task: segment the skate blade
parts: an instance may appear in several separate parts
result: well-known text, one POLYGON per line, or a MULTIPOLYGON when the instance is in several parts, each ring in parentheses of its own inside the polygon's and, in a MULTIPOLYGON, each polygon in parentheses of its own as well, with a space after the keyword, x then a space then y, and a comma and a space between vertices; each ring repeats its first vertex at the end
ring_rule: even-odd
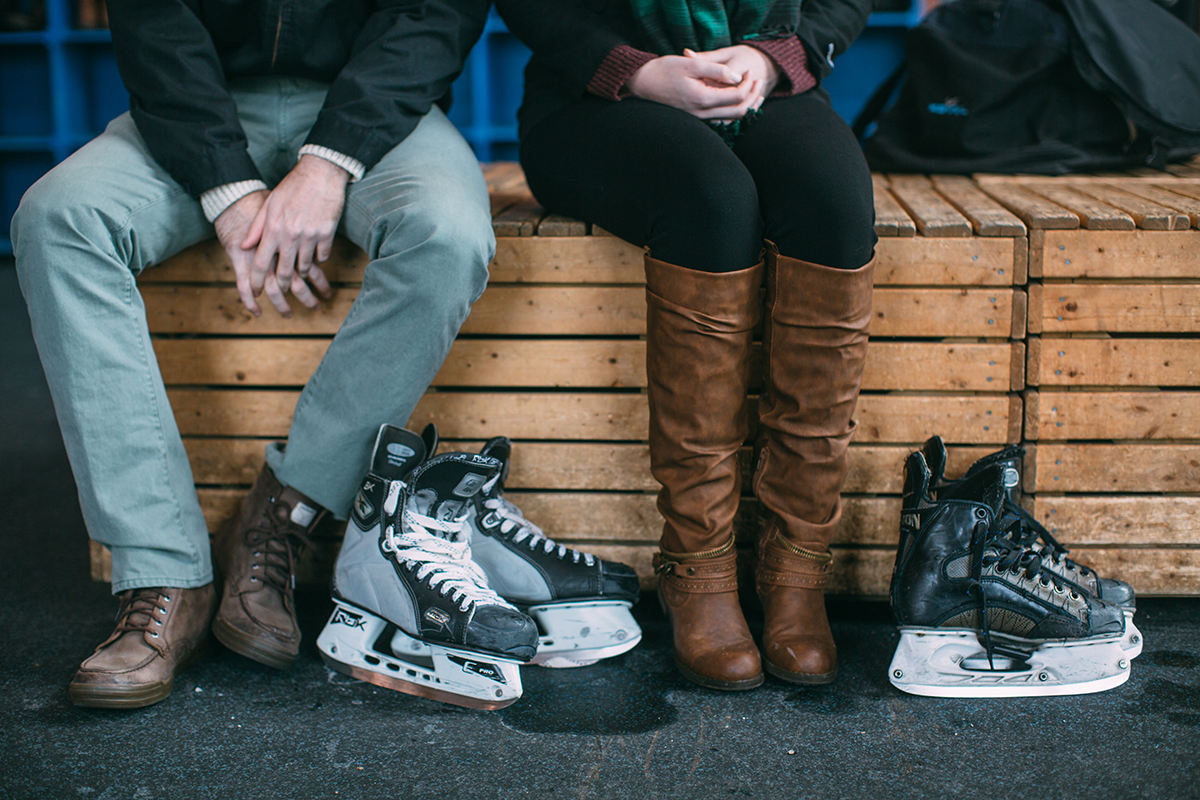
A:
POLYGON ((573 603, 550 604, 530 607, 526 610, 544 633, 539 639, 537 652, 529 663, 548 668, 572 668, 591 665, 602 659, 619 655, 631 649, 641 641, 642 631, 630 612, 631 603, 623 601, 585 601, 573 603))
POLYGON ((1007 697, 1088 694, 1115 688, 1128 680, 1130 672, 1129 656, 1116 639, 1066 643, 1062 641, 1046 642, 1037 647, 1025 662, 999 657, 992 659, 996 669, 990 668, 974 631, 966 631, 901 628, 901 637, 889 669, 889 679, 895 687, 909 694, 939 697, 1007 697))
POLYGON ((449 647, 421 642, 402 633, 406 641, 401 654, 383 642, 389 627, 387 621, 361 609, 335 601, 335 610, 316 642, 325 665, 338 672, 392 690, 472 709, 495 710, 512 704, 521 697, 522 689, 518 662, 449 647))
POLYGON ((1140 655, 1143 649, 1144 642, 1139 630, 1133 623, 1133 611, 1126 610, 1125 613, 1125 632, 1120 642, 1120 646, 1126 652, 1126 657, 1132 659, 1140 655))

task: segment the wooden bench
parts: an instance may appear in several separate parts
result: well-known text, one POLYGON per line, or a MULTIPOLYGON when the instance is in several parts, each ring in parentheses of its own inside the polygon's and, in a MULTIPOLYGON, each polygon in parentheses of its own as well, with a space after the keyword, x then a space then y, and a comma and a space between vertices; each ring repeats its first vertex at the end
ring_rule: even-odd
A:
MULTIPOLYGON (((1033 511, 1088 564, 1133 582, 1142 595, 1200 593, 1200 350, 1200 164, 1164 174, 1057 178, 875 176, 879 266, 872 337, 835 556, 833 592, 875 597, 886 595, 897 534, 903 457, 934 432, 951 444, 950 475, 1009 442, 1027 443, 1026 488, 1033 511)), ((660 526, 646 440, 644 275, 641 250, 576 220, 546 214, 533 201, 516 164, 487 166, 498 246, 489 288, 475 305, 441 372, 409 422, 410 428, 436 421, 448 449, 470 449, 499 433, 517 440, 508 492, 527 515, 555 538, 634 565, 647 587, 660 526)), ((238 302, 231 269, 214 241, 183 252, 140 278, 157 352, 211 529, 234 511, 262 463, 263 443, 287 435, 292 407, 359 289, 365 256, 341 241, 328 269, 337 294, 317 312, 251 317, 238 302)), ((327 577, 338 534, 332 530, 322 559, 307 558, 299 579, 316 583, 327 577)), ((746 496, 737 521, 739 544, 749 549, 758 514, 755 500, 746 496)), ((108 579, 108 553, 93 543, 93 576, 108 579)))

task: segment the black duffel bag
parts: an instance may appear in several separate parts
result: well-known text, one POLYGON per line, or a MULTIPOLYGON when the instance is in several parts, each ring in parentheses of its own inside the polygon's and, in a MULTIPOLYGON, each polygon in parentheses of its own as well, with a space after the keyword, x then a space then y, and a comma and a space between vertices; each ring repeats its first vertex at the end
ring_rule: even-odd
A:
POLYGON ((1058 174, 1145 165, 1161 166, 1200 152, 1200 37, 1151 0, 957 0, 935 8, 907 37, 905 62, 870 99, 853 127, 860 139, 874 121, 879 124, 864 145, 871 168, 882 171, 961 173, 982 172, 1058 174), (903 79, 896 102, 881 117, 880 113, 903 79))

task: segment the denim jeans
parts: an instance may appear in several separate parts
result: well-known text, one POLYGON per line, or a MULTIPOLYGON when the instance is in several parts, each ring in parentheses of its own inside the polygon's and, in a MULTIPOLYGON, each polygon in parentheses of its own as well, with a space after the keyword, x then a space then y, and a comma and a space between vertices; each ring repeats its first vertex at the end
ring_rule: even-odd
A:
MULTIPOLYGON (((197 587, 213 580, 209 540, 189 465, 158 368, 136 275, 188 246, 215 236, 200 207, 152 158, 128 113, 28 189, 11 224, 17 271, 74 474, 89 535, 112 551, 113 592, 145 586, 197 587)), ((348 189, 339 232, 364 249, 370 258, 359 295, 297 403, 286 448, 269 445, 266 459, 280 481, 299 490, 341 517, 346 515, 364 471, 380 423, 404 424, 442 363, 472 303, 483 292, 494 247, 486 186, 470 148, 436 106, 410 135, 348 189)), ((230 84, 252 156, 270 186, 289 172, 325 98, 325 85, 292 78, 259 78, 230 84)))

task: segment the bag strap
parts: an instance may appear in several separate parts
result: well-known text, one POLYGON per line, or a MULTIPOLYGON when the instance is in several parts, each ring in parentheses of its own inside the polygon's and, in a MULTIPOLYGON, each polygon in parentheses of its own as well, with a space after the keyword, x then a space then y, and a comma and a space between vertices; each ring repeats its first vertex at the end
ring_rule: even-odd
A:
POLYGON ((875 91, 867 101, 853 123, 852 130, 857 140, 862 142, 866 130, 872 123, 877 121, 881 113, 891 98, 900 82, 907 72, 907 64, 904 60, 875 91))

